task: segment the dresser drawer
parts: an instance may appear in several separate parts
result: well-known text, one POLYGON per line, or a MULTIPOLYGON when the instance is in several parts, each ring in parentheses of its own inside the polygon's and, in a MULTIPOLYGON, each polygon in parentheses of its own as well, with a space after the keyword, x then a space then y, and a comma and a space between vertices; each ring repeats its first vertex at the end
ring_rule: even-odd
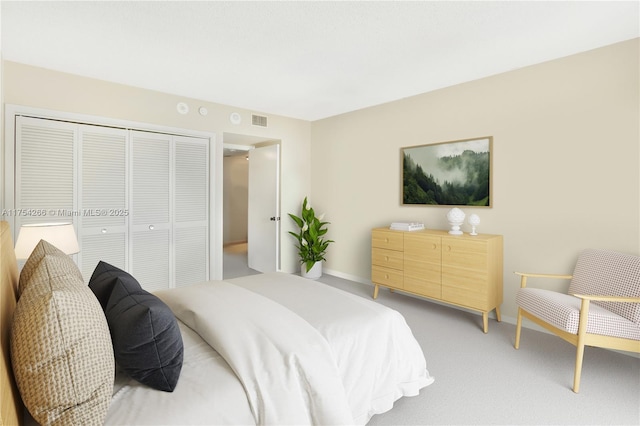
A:
POLYGON ((403 252, 373 247, 372 250, 372 265, 380 266, 385 268, 389 268, 399 270, 403 270, 404 257, 403 252))
POLYGON ((372 232, 372 247, 399 251, 403 251, 403 245, 404 237, 403 232, 387 230, 377 229, 372 232))
POLYGON ((385 286, 390 287, 401 289, 403 288, 403 272, 400 270, 396 270, 373 265, 372 268, 372 282, 376 284, 380 284, 385 286))

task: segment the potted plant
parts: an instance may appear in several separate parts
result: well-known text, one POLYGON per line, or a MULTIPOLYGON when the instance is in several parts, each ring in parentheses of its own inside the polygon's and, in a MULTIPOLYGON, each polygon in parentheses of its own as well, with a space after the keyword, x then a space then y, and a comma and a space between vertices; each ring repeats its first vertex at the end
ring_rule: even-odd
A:
POLYGON ((334 240, 326 240, 322 237, 328 232, 326 225, 330 223, 322 221, 324 214, 316 217, 313 209, 310 205, 305 197, 302 205, 301 218, 289 212, 289 216, 296 222, 300 232, 289 231, 290 234, 296 238, 298 252, 301 264, 301 275, 307 278, 318 279, 322 274, 322 263, 328 246, 334 240))

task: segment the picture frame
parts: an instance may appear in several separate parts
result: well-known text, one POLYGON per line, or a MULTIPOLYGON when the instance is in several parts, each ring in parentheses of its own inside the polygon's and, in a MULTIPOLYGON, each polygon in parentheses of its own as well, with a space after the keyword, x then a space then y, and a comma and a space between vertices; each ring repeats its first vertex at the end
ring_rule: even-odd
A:
POLYGON ((401 148, 401 205, 453 206, 492 207, 492 162, 493 136, 486 136, 477 138, 435 143, 401 148))

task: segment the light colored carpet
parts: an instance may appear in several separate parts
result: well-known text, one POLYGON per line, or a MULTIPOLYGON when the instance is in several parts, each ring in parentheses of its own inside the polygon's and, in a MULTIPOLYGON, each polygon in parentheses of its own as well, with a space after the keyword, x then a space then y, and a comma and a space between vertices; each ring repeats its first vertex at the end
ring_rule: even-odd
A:
MULTIPOLYGON (((580 393, 576 394, 572 391, 575 351, 573 346, 550 334, 523 328, 519 350, 514 349, 515 325, 490 320, 488 334, 482 333, 482 316, 382 289, 377 301, 402 313, 424 351, 428 369, 436 381, 414 397, 400 399, 391 411, 373 417, 368 425, 640 425, 640 359, 618 352, 588 347, 585 351, 580 393)), ((319 281, 371 299, 373 287, 324 274, 319 281)))
MULTIPOLYGON (((482 316, 382 289, 377 301, 402 313, 424 351, 428 369, 435 378, 435 383, 422 390, 418 396, 399 399, 391 411, 372 417, 370 425, 640 425, 640 359, 625 354, 597 348, 586 348, 585 352, 580 394, 572 392, 575 351, 573 346, 552 335, 529 329, 523 329, 520 350, 514 350, 515 325, 490 320, 488 334, 482 333, 482 316)), ((371 299, 373 287, 325 274, 318 280, 328 285, 371 299)), ((257 273, 246 266, 246 254, 225 252, 224 278, 257 273)))

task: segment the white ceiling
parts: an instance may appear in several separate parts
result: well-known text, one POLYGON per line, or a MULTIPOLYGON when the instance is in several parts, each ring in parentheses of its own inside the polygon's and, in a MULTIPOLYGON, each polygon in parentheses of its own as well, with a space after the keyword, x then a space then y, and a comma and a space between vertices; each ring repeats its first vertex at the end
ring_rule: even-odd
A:
POLYGON ((19 2, 1 1, 3 59, 248 109, 255 112, 315 120, 418 94, 638 37, 639 35, 639 1, 526 1, 414 1, 276 2, 217 1, 19 2))

